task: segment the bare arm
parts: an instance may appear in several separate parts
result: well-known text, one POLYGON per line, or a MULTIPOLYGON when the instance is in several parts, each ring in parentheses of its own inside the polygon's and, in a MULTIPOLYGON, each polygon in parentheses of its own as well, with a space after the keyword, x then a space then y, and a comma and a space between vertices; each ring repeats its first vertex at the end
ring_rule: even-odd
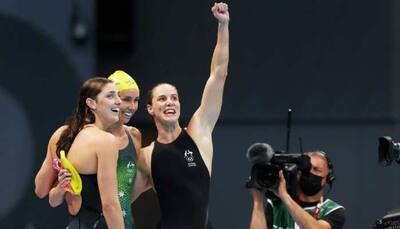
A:
POLYGON ((135 180, 135 182, 133 188, 131 200, 133 202, 144 192, 145 192, 151 188, 152 187, 148 178, 148 177, 144 171, 139 168, 138 167, 137 174, 135 180))
POLYGON ((82 198, 79 194, 79 196, 73 194, 69 192, 68 191, 65 195, 65 199, 67 204, 68 210, 71 215, 76 215, 79 211, 81 207, 82 202, 82 198))
POLYGON ((129 127, 129 132, 134 141, 135 150, 136 154, 136 161, 137 171, 134 183, 133 187, 132 185, 131 203, 135 201, 142 193, 148 190, 148 189, 152 187, 149 185, 149 181, 146 174, 144 164, 144 159, 141 147, 142 147, 142 136, 140 132, 137 128, 133 127, 129 127))
POLYGON ((331 227, 329 223, 323 220, 316 220, 292 199, 290 195, 287 193, 286 182, 282 172, 281 170, 279 174, 280 182, 278 189, 278 193, 276 193, 283 202, 289 211, 290 215, 291 215, 300 228, 315 229, 330 229, 331 227))
POLYGON ((209 78, 204 89, 200 106, 194 115, 189 126, 193 123, 198 128, 202 129, 208 134, 210 135, 218 119, 222 107, 223 91, 226 78, 229 59, 229 17, 228 6, 224 3, 218 3, 213 6, 211 10, 218 22, 218 29, 217 42, 214 51, 211 63, 211 70, 209 78))
POLYGON ((299 226, 300 228, 321 229, 330 229, 331 227, 329 223, 323 220, 316 220, 300 206, 288 195, 282 198, 282 199, 286 206, 289 211, 290 214, 299 226))
POLYGON ((53 155, 55 155, 56 149, 56 144, 62 132, 66 127, 67 126, 63 126, 56 130, 55 132, 51 137, 48 144, 46 156, 44 161, 35 178, 35 191, 36 195, 40 198, 42 198, 46 197, 50 190, 53 186, 56 181, 57 171, 54 170, 52 166, 53 155))
POLYGON ((67 185, 70 183, 71 179, 71 174, 65 169, 61 169, 59 173, 58 174, 58 180, 57 185, 56 185, 50 190, 49 195, 49 203, 51 207, 56 207, 63 203, 65 193, 67 192, 67 185))
POLYGON ((98 142, 97 147, 97 162, 98 160, 97 175, 98 185, 101 198, 103 213, 105 217, 107 224, 109 228, 124 228, 124 224, 120 205, 118 197, 117 189, 118 185, 117 180, 117 171, 118 149, 118 145, 115 137, 110 134, 107 134, 98 142))
POLYGON ((266 229, 268 228, 265 216, 264 210, 263 193, 253 189, 251 190, 253 197, 253 207, 251 221, 250 225, 250 229, 266 229))
POLYGON ((40 169, 36 175, 35 180, 35 193, 38 197, 42 199, 42 198, 46 197, 53 185, 55 180, 57 173, 52 167, 52 161, 50 153, 48 151, 45 159, 40 169))
POLYGON ((68 184, 70 183, 71 179, 71 174, 65 169, 61 169, 58 174, 58 181, 56 185, 50 190, 49 195, 49 203, 51 207, 56 207, 62 204, 65 198, 67 204, 68 210, 71 215, 75 215, 79 212, 81 205, 82 200, 81 196, 73 195, 72 193, 68 192, 68 184))

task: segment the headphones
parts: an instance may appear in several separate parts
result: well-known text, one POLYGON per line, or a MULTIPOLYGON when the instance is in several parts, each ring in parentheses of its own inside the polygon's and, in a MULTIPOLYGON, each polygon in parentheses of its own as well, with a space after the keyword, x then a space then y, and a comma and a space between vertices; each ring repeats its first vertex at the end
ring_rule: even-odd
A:
POLYGON ((325 152, 320 150, 316 150, 315 152, 316 152, 323 156, 326 160, 328 167, 327 182, 330 186, 331 188, 336 178, 336 177, 334 173, 334 168, 332 163, 331 162, 331 161, 325 152))

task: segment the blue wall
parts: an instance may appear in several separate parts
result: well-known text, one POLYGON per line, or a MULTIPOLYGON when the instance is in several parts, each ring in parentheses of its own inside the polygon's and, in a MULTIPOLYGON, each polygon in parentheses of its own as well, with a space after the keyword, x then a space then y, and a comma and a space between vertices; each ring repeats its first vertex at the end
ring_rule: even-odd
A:
MULTIPOLYGON (((297 138, 301 136, 306 150, 323 149, 328 153, 335 167, 337 180, 328 196, 346 207, 347 221, 345 228, 371 228, 375 221, 387 211, 400 206, 398 164, 383 169, 377 165, 377 138, 382 135, 390 135, 400 140, 399 116, 397 105, 399 87, 396 73, 397 51, 394 41, 398 38, 393 26, 396 22, 394 1, 355 0, 351 1, 295 1, 236 1, 229 1, 231 12, 231 57, 222 113, 214 133, 214 156, 210 208, 210 218, 216 228, 247 228, 250 220, 251 196, 243 186, 251 168, 244 155, 248 146, 255 142, 267 142, 277 149, 285 149, 285 121, 287 108, 294 108, 291 151, 297 151, 297 138)), ((216 23, 210 12, 211 1, 198 1, 189 3, 177 0, 167 1, 152 1, 136 0, 132 6, 132 52, 110 55, 96 52, 96 1, 36 1, 0 1, 0 74, 0 106, 4 109, 0 119, 0 172, 3 176, 0 192, 0 228, 56 228, 64 226, 67 219, 65 207, 51 209, 45 200, 36 199, 33 190, 33 179, 45 155, 48 139, 53 131, 62 123, 72 110, 79 87, 83 80, 93 75, 106 76, 119 67, 134 75, 142 90, 140 109, 132 123, 142 129, 145 143, 149 143, 154 135, 151 122, 145 111, 145 95, 148 88, 159 82, 172 82, 180 90, 182 109, 182 126, 186 123, 199 104, 202 90, 209 73, 210 60, 215 42, 216 23), (78 43, 71 36, 71 17, 75 3, 89 34, 84 42, 78 43)), ((151 196, 135 209, 140 221, 156 221, 158 216, 151 196), (154 210, 154 218, 148 214, 154 210)), ((110 12, 110 17, 116 16, 119 12, 110 12)))

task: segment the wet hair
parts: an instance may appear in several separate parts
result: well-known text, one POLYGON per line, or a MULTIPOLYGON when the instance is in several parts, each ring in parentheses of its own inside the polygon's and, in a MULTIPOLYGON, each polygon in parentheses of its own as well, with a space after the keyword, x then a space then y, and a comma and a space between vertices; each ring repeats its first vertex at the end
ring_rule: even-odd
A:
POLYGON ((149 90, 147 94, 147 103, 145 104, 150 105, 152 105, 152 100, 154 95, 153 94, 155 88, 162 85, 169 85, 173 87, 177 90, 177 88, 173 85, 169 83, 160 83, 156 85, 149 90))
POLYGON ((93 113, 90 109, 86 104, 86 99, 89 98, 96 100, 97 95, 100 93, 107 84, 112 83, 112 81, 105 78, 98 77, 94 77, 84 82, 83 86, 81 88, 76 109, 75 110, 66 122, 67 127, 62 133, 56 145, 57 149, 56 153, 59 157, 60 150, 64 150, 67 154, 74 140, 77 135, 82 129, 86 124, 90 124, 95 122, 95 117, 93 113))

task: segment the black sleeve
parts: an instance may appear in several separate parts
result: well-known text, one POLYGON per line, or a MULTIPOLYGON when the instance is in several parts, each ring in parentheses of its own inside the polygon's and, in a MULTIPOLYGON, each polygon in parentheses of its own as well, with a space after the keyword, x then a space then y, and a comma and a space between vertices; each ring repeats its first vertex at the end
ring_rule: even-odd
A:
POLYGON ((342 229, 345 223, 345 212, 344 208, 340 208, 336 210, 321 218, 321 220, 323 220, 329 223, 331 227, 331 229, 342 229))

